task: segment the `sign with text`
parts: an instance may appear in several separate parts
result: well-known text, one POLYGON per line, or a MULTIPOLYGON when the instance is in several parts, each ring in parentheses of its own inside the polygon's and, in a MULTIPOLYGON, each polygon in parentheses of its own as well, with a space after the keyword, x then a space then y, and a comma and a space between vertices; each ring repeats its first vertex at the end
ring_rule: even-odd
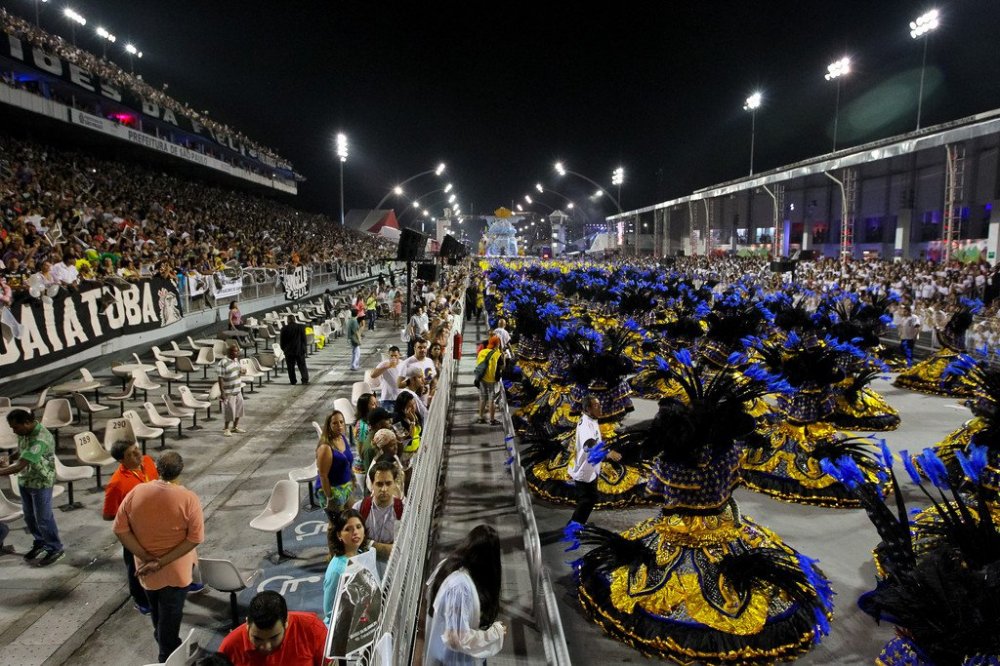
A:
POLYGON ((92 347, 114 337, 156 329, 181 320, 176 285, 171 281, 155 278, 135 282, 127 289, 87 282, 77 291, 60 290, 51 300, 26 299, 10 307, 10 314, 19 326, 18 336, 0 336, 0 377, 42 366, 92 347))

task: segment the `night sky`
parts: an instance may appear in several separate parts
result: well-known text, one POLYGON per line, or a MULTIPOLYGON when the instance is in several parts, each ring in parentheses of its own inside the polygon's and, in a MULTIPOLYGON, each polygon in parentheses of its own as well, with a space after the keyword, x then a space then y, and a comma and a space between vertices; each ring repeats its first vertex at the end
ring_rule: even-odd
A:
MULTIPOLYGON (((627 171, 620 202, 626 210, 690 193, 695 189, 748 174, 751 115, 741 108, 746 97, 758 87, 765 97, 757 116, 756 172, 831 150, 836 85, 823 79, 828 63, 848 54, 855 68, 841 89, 839 147, 860 143, 914 129, 922 43, 909 38, 908 22, 933 6, 942 12, 942 22, 928 46, 923 126, 1000 107, 1000 1, 959 0, 935 5, 909 1, 618 3, 596 6, 579 3, 426 3, 53 0, 42 8, 42 28, 70 37, 60 9, 68 5, 88 18, 88 27, 78 29, 78 45, 100 52, 91 30, 100 24, 145 51, 139 70, 152 85, 169 84, 169 93, 279 151, 309 180, 301 185, 298 206, 338 215, 338 166, 332 147, 336 131, 348 134, 351 154, 345 168, 346 208, 371 208, 398 182, 445 160, 465 213, 486 213, 534 191, 536 181, 575 198, 595 188, 573 175, 558 180, 551 165, 557 159, 611 191, 611 171, 620 164, 627 171)), ((406 188, 411 197, 444 186, 429 175, 406 188)), ((31 0, 0 0, 6 8, 34 20, 31 0)), ((539 201, 557 207, 562 200, 549 193, 539 201)), ((610 215, 614 204, 606 201, 600 211, 610 215)))

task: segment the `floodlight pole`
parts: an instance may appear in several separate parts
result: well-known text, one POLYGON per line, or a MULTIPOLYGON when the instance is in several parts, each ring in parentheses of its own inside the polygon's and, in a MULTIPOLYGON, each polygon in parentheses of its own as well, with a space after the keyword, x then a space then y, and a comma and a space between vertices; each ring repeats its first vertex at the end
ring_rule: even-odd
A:
POLYGON ((918 95, 918 103, 916 125, 916 130, 920 130, 921 126, 921 122, 922 104, 924 87, 926 63, 928 44, 931 35, 928 33, 923 36, 923 50, 921 70, 918 95))

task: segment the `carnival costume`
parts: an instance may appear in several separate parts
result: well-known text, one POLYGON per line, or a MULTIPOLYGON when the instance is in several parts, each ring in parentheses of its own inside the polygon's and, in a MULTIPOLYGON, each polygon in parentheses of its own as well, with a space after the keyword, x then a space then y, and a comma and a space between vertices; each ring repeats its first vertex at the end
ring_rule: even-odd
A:
POLYGON ((860 499, 883 541, 876 550, 881 578, 874 590, 861 596, 859 606, 879 622, 887 621, 897 626, 897 636, 885 646, 875 662, 881 666, 1000 666, 1000 534, 987 506, 987 494, 982 483, 987 466, 986 448, 970 445, 967 456, 961 452, 956 453, 964 476, 962 493, 950 479, 944 463, 928 448, 913 461, 905 450, 900 453, 907 473, 933 505, 918 514, 913 526, 893 469, 894 456, 883 443, 881 453, 895 492, 894 508, 887 505, 880 487, 868 480, 850 457, 823 461, 824 469, 841 480, 860 499), (935 489, 926 489, 916 466, 926 473, 935 489))
POLYGON ((894 386, 929 394, 957 397, 970 397, 972 392, 953 376, 945 374, 945 370, 954 359, 966 349, 964 337, 973 320, 973 315, 981 310, 982 302, 962 298, 962 304, 949 320, 944 329, 937 331, 938 340, 943 347, 930 356, 897 376, 894 386))
MULTIPOLYGON (((726 664, 768 664, 791 658, 809 649, 828 629, 832 592, 815 562, 786 545, 773 533, 742 514, 730 494, 739 481, 740 439, 754 429, 754 419, 745 412, 746 405, 766 393, 782 389, 779 380, 755 365, 742 373, 731 367, 705 381, 687 351, 679 352, 675 380, 684 387, 685 400, 664 399, 644 445, 656 462, 648 491, 664 504, 660 514, 620 533, 572 523, 566 529, 571 551, 581 544, 595 546, 573 565, 577 574, 579 599, 585 611, 610 635, 646 653, 683 663, 726 664)), ((591 456, 599 461, 603 453, 596 449, 591 456)))
POLYGON ((820 468, 820 459, 849 453, 855 455, 871 479, 879 478, 881 471, 877 463, 864 453, 871 446, 867 440, 844 436, 829 421, 835 402, 835 385, 843 379, 843 355, 867 356, 854 346, 810 333, 801 338, 794 332, 789 332, 784 343, 761 342, 754 347, 771 371, 781 373, 795 389, 792 395, 778 395, 771 423, 758 431, 762 445, 747 449, 743 462, 743 481, 750 488, 784 501, 841 508, 857 508, 860 504, 844 486, 820 468))

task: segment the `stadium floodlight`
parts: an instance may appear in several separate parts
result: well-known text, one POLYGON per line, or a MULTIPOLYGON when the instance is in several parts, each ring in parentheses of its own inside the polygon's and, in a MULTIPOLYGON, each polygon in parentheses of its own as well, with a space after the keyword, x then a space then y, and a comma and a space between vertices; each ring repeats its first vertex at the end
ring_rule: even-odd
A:
POLYGON ((574 203, 571 201, 570 200, 567 204, 566 208, 571 211, 574 207, 574 203))
POLYGON ((762 92, 756 91, 746 99, 743 109, 751 112, 752 121, 751 136, 750 159, 750 175, 753 176, 755 141, 755 122, 757 110, 762 105, 762 92))
POLYGON ((393 189, 393 193, 398 196, 402 196, 404 193, 404 191, 402 187, 397 185, 393 189))
POLYGON ((138 50, 132 43, 127 43, 125 46, 125 51, 131 55, 138 55, 138 50))
POLYGON ((833 133, 833 151, 835 152, 837 148, 837 142, 839 119, 839 104, 842 78, 851 72, 851 62, 849 57, 845 56, 829 65, 827 73, 825 75, 825 80, 836 80, 837 87, 836 96, 834 124, 833 133))
POLYGON ((523 212, 524 210, 521 204, 516 204, 516 207, 519 212, 523 212))
POLYGON ((447 200, 449 204, 454 203, 457 197, 456 194, 451 194, 447 200))
POLYGON ((541 183, 535 183, 535 188, 540 194, 544 193, 544 189, 541 183))
POLYGON ((425 217, 429 216, 429 211, 426 209, 425 208, 422 212, 423 216, 425 216, 425 217))
POLYGON ((344 184, 344 165, 349 155, 348 144, 348 139, 345 133, 337 132, 335 140, 336 152, 339 162, 339 183, 340 205, 340 219, 342 228, 345 224, 344 184))
POLYGON ((87 21, 84 17, 72 9, 67 7, 63 12, 64 16, 74 22, 82 26, 85 26, 87 21))
POLYGON ((567 172, 562 162, 560 161, 554 164, 554 168, 557 173, 561 176, 565 176, 567 172))
POLYGON ((927 52, 930 33, 939 27, 939 13, 937 9, 933 9, 918 17, 916 20, 910 22, 910 34, 911 38, 916 39, 923 37, 922 61, 918 97, 918 103, 916 129, 919 130, 921 126, 921 118, 923 94, 925 76, 927 52))
POLYGON ((446 168, 446 164, 442 162, 436 168, 434 172, 436 176, 439 176, 444 172, 446 168))
POLYGON ((618 167, 613 171, 612 178, 612 184, 619 186, 623 183, 624 179, 624 171, 623 167, 618 167))
POLYGON ((418 209, 420 208, 420 204, 419 201, 414 201, 412 205, 413 205, 414 208, 418 209))
POLYGON ((116 36, 111 33, 104 28, 100 26, 96 28, 96 34, 100 37, 112 43, 116 42, 116 36))
POLYGON ((524 199, 529 205, 534 203, 530 195, 525 195, 524 199))
POLYGON ((443 192, 446 194, 450 192, 453 188, 453 184, 452 183, 448 183, 444 189, 443 192))

